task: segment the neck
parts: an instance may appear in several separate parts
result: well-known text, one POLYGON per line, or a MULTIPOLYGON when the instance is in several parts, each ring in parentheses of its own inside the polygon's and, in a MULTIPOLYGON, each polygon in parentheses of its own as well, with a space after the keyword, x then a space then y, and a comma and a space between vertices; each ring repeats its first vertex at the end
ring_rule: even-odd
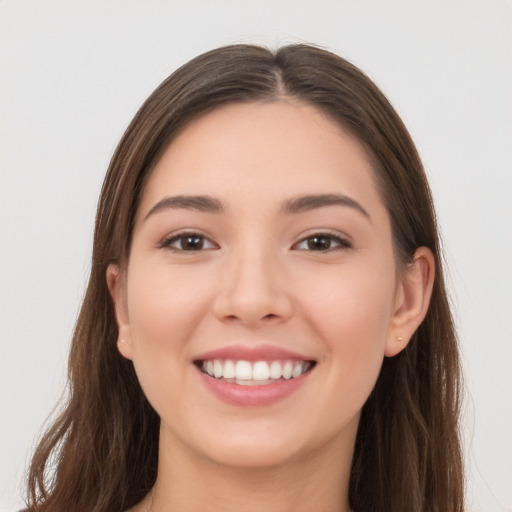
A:
POLYGON ((178 443, 170 442, 161 436, 158 475, 156 483, 151 493, 134 511, 167 512, 219 512, 259 511, 272 512, 348 512, 348 488, 353 448, 353 442, 347 443, 334 439, 312 455, 270 467, 260 468, 224 466, 192 452, 178 443))

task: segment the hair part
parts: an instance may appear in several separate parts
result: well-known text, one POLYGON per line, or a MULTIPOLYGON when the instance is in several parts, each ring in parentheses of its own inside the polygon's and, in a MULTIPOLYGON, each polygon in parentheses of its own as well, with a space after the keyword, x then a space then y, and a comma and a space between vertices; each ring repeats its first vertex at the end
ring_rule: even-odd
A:
POLYGON ((97 211, 91 274, 74 333, 69 360, 69 399, 63 411, 38 445, 30 468, 28 506, 31 512, 86 510, 93 512, 122 511, 136 505, 150 490, 156 481, 158 458, 159 417, 149 404, 139 384, 131 361, 124 359, 117 350, 117 324, 105 277, 108 264, 127 265, 136 212, 146 183, 160 157, 178 133, 196 119, 224 105, 240 102, 265 102, 292 98, 315 107, 358 139, 371 157, 382 199, 390 215, 396 258, 406 266, 419 246, 427 246, 435 256, 436 277, 430 306, 425 319, 404 351, 392 358, 386 358, 374 389, 362 411, 350 479, 349 501, 353 511, 435 512, 463 512, 464 483, 458 425, 461 385, 457 343, 443 278, 438 233, 432 199, 421 161, 405 126, 383 94, 363 72, 345 60, 325 50, 306 45, 284 46, 275 52, 253 45, 234 45, 213 50, 191 60, 166 79, 144 103, 125 132, 113 156, 102 189, 97 211))

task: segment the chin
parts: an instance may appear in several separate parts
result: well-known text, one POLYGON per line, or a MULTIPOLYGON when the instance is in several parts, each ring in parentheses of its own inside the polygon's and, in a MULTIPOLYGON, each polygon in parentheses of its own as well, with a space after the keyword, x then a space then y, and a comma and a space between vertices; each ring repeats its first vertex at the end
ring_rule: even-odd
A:
POLYGON ((302 450, 298 450, 296 446, 290 447, 282 445, 277 448, 266 446, 253 440, 250 445, 243 443, 232 445, 220 451, 216 451, 210 454, 210 461, 216 464, 240 470, 268 470, 282 466, 301 458, 301 454, 302 450))
POLYGON ((230 427, 217 430, 213 428, 197 439, 196 450, 212 462, 219 465, 240 469, 255 470, 271 469, 310 458, 319 453, 337 437, 334 432, 311 432, 297 427, 305 426, 297 423, 285 427, 281 425, 273 425, 269 422, 258 423, 250 425, 238 424, 234 422, 230 427))

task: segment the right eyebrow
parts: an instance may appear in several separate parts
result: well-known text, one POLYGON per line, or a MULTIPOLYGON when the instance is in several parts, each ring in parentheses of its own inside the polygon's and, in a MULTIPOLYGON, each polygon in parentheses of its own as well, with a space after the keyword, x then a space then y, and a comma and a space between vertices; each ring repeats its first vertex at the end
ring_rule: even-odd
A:
POLYGON ((202 212, 215 213, 221 213, 225 210, 219 200, 206 195, 179 195, 175 196, 167 196, 155 204, 149 211, 143 220, 147 220, 151 216, 162 211, 170 209, 185 209, 194 210, 202 212))

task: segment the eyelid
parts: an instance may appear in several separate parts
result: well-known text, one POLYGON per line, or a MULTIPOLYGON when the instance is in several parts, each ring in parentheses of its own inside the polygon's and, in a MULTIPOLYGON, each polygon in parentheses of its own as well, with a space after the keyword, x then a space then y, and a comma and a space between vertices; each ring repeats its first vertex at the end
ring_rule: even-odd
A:
MULTIPOLYGON (((207 250, 212 250, 221 248, 211 238, 198 229, 185 229, 174 232, 167 235, 158 243, 158 247, 173 250, 177 252, 199 252, 207 250), (172 244, 185 237, 197 237, 207 241, 210 247, 202 247, 201 249, 189 251, 172 246, 172 244)), ((352 244, 349 237, 337 231, 331 230, 316 230, 302 236, 297 242, 293 244, 291 248, 295 250, 301 250, 311 252, 329 252, 339 250, 343 250, 351 248, 352 244), (315 250, 307 248, 298 248, 299 245, 315 237, 319 237, 328 238, 334 242, 337 246, 322 250, 315 250)))
POLYGON ((308 234, 302 236, 297 243, 293 244, 292 249, 305 251, 312 252, 316 252, 323 253, 330 252, 338 250, 344 250, 352 248, 352 244, 349 237, 337 231, 331 230, 315 230, 308 234), (319 250, 315 251, 311 249, 307 248, 298 248, 299 245, 315 237, 321 237, 328 238, 332 240, 338 244, 334 247, 323 250, 319 250))
POLYGON ((158 243, 158 247, 165 249, 173 250, 176 252, 199 252, 208 250, 219 249, 219 246, 213 240, 198 229, 185 229, 174 232, 167 235, 158 243), (191 237, 195 236, 202 239, 206 241, 213 246, 199 249, 195 251, 188 251, 174 247, 172 247, 172 243, 179 241, 182 238, 191 237))

